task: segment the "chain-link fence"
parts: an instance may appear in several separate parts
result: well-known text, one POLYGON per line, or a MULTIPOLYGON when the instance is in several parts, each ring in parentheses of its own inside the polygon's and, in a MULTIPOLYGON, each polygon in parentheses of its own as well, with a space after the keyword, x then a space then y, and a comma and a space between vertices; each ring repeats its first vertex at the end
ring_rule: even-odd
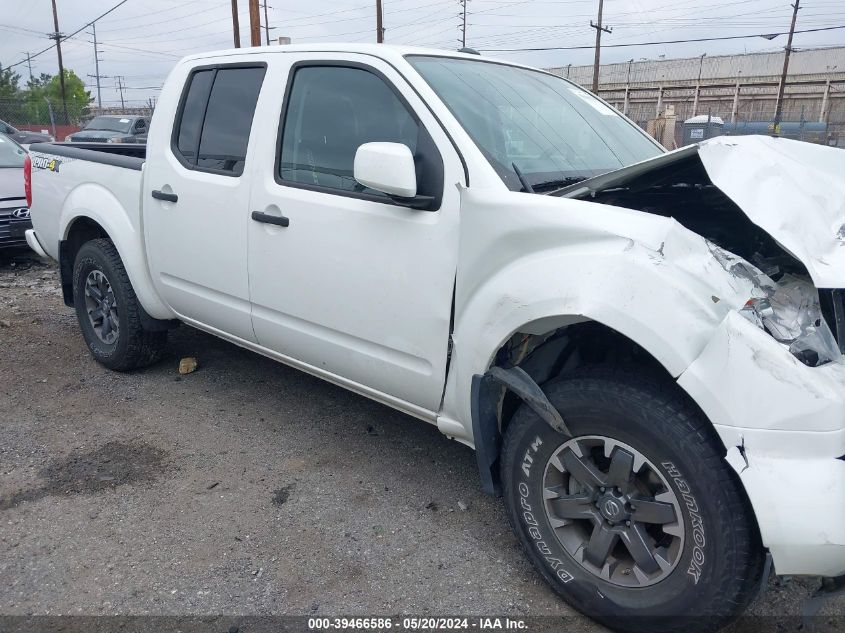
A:
POLYGON ((0 119, 10 123, 22 125, 43 125, 53 123, 57 125, 73 125, 85 120, 89 113, 89 105, 80 105, 69 100, 65 105, 59 100, 53 100, 43 97, 25 95, 15 99, 6 99, 0 100, 0 119))
POLYGON ((49 134, 57 140, 62 140, 68 135, 78 131, 93 117, 102 114, 152 116, 152 107, 113 107, 99 108, 89 103, 83 106, 67 103, 67 115, 63 103, 43 98, 38 99, 25 96, 17 99, 0 99, 0 132, 10 133, 2 124, 9 126, 17 130, 49 134))

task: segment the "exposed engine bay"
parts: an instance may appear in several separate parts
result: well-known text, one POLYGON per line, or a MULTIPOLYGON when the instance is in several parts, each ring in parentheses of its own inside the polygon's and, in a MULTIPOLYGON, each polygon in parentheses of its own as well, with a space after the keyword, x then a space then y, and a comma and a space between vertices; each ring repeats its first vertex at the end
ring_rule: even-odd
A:
POLYGON ((713 183, 698 153, 692 151, 687 156, 625 179, 622 184, 611 183, 605 188, 590 188, 588 180, 581 184, 587 188, 573 197, 673 218, 686 228, 712 242, 714 255, 729 273, 752 280, 757 291, 740 313, 785 345, 806 365, 817 366, 839 359, 845 347, 845 293, 839 290, 817 290, 805 266, 743 212, 738 205, 713 183))

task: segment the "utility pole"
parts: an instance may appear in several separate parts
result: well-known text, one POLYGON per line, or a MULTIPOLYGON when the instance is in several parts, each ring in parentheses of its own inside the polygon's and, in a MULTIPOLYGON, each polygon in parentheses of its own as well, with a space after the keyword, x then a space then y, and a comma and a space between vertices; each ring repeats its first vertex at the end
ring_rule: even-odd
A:
POLYGON ((592 86, 592 92, 598 96, 599 76, 600 58, 601 36, 602 32, 611 33, 612 27, 604 27, 602 23, 603 7, 603 0, 599 0, 597 23, 590 22, 590 26, 596 30, 595 56, 594 63, 594 68, 592 86))
POLYGON ((785 55, 783 68, 777 96, 773 125, 775 135, 779 135, 779 130, 782 113, 782 105, 785 89, 794 33, 795 29, 800 0, 795 0, 795 3, 791 5, 793 8, 793 12, 787 44, 785 50, 785 55))
POLYGON ((631 58, 628 63, 626 85, 623 108, 623 114, 626 115, 628 114, 630 95, 630 84, 631 70, 634 59, 631 58))
POLYGON ((234 48, 240 48, 240 35, 239 22, 238 7, 237 0, 231 0, 232 16, 233 26, 234 48))
POLYGON ((31 85, 33 81, 33 75, 32 70, 30 53, 28 52, 26 53, 27 57, 27 63, 29 72, 29 76, 30 84, 31 85))
POLYGON ((270 46, 270 36, 269 32, 270 30, 268 14, 268 8, 273 8, 268 6, 267 0, 260 5, 264 10, 264 19, 265 37, 266 45, 270 46))
POLYGON ((466 48, 466 40, 467 18, 467 4, 468 0, 460 0, 462 5, 462 33, 461 42, 462 48, 466 48))
POLYGON ((700 64, 697 82, 696 84, 694 100, 692 111, 692 117, 696 116, 697 112, 697 109, 700 97, 701 79, 703 67, 703 62, 706 55, 706 52, 700 56, 700 64))
POLYGON ((259 0, 249 0, 250 35, 251 45, 253 47, 261 45, 261 31, 259 0))
POLYGON ((99 71, 99 63, 98 44, 96 32, 96 21, 92 25, 92 31, 94 48, 95 58, 95 73, 97 92, 98 106, 102 108, 100 76, 99 71))
POLYGON ((52 9, 54 25, 54 32, 50 38, 55 40, 58 58, 59 76, 62 102, 63 124, 69 124, 69 120, 67 107, 66 96, 64 71, 61 47, 61 42, 62 36, 59 30, 58 18, 57 13, 56 0, 52 0, 52 9))
POLYGON ((739 106, 739 101, 741 86, 741 71, 739 71, 737 75, 735 86, 735 90, 731 114, 731 123, 735 124, 737 119, 739 106))
POLYGON ((123 76, 114 76, 118 83, 118 89, 120 93, 121 109, 125 109, 124 97, 124 93, 123 76))
POLYGON ((376 0, 376 29, 377 43, 383 43, 384 41, 383 11, 382 0, 376 0))

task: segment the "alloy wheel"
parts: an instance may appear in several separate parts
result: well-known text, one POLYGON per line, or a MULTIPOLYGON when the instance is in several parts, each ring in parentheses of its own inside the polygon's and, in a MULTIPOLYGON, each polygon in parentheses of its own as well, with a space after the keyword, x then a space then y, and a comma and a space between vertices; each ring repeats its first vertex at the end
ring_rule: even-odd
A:
POLYGON ((657 468, 641 452, 626 444, 604 436, 582 436, 568 441, 561 445, 550 458, 544 472, 544 495, 546 515, 559 541, 572 557, 591 573, 614 585, 635 588, 654 584, 666 578, 677 565, 683 551, 684 525, 679 500, 657 468))
POLYGON ((93 270, 87 276, 84 290, 85 296, 86 310, 90 323, 95 334, 103 343, 112 344, 117 340, 119 333, 118 305, 110 283, 101 270, 93 270))

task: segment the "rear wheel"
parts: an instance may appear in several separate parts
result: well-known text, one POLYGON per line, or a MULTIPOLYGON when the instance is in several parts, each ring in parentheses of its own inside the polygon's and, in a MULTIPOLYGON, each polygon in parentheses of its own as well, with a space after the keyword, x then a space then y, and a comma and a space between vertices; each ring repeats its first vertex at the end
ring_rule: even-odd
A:
POLYGON ((746 607, 758 585, 762 567, 762 550, 751 511, 735 474, 723 460, 724 450, 708 421, 670 385, 662 389, 657 383, 632 378, 630 373, 602 370, 556 380, 543 387, 573 434, 572 439, 558 434, 524 405, 515 415, 506 433, 501 464, 504 497, 511 524, 534 565, 555 590, 574 607, 612 628, 653 632, 717 630, 746 607))
POLYGON ((97 239, 85 243, 80 249, 75 261, 73 275, 73 292, 75 309, 84 339, 95 360, 113 370, 126 371, 150 365, 162 357, 167 336, 167 331, 150 331, 143 328, 141 318, 142 310, 117 251, 109 239, 97 239))

